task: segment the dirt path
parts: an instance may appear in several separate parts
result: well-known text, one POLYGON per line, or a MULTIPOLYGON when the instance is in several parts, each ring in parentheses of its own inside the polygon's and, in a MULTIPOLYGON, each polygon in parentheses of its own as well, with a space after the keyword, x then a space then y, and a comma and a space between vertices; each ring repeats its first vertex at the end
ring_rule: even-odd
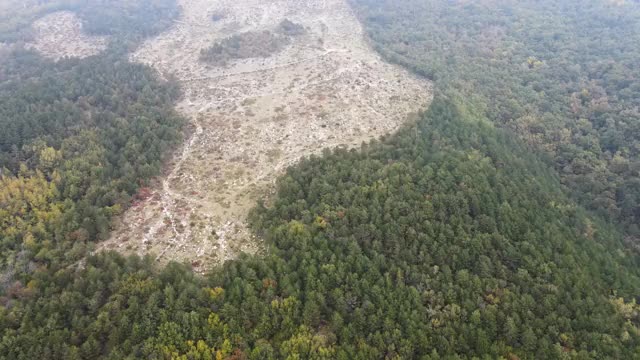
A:
POLYGON ((323 148, 339 146, 359 146, 362 142, 396 130, 409 116, 424 107, 431 99, 431 85, 401 69, 383 62, 367 44, 360 25, 344 0, 215 0, 180 0, 184 13, 170 30, 146 42, 130 59, 155 67, 163 77, 173 75, 181 82, 185 95, 177 109, 193 122, 194 134, 176 154, 165 177, 159 181, 150 198, 129 209, 119 221, 112 237, 100 246, 104 249, 114 249, 127 253, 154 253, 161 262, 174 260, 191 262, 196 270, 203 271, 243 252, 255 253, 261 249, 261 243, 252 237, 245 224, 247 214, 258 198, 268 196, 274 189, 274 181, 286 168, 304 156, 320 152, 323 148), (248 31, 272 30, 285 18, 306 27, 306 35, 297 38, 284 50, 270 57, 236 60, 223 67, 209 66, 199 60, 199 51, 230 35, 248 31), (213 13, 223 15, 222 19, 212 20, 213 13))

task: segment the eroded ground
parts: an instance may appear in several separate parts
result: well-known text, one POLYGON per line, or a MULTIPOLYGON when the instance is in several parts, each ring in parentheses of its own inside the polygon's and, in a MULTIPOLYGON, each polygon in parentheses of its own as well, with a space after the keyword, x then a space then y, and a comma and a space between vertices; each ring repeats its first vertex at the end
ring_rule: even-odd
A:
POLYGON ((394 131, 431 100, 431 88, 429 83, 381 60, 366 43, 362 28, 344 0, 275 1, 259 0, 182 0, 183 14, 172 29, 146 42, 130 59, 155 67, 162 76, 173 75, 181 82, 185 95, 177 108, 193 122, 193 134, 176 154, 165 175, 152 190, 149 197, 129 209, 119 221, 111 239, 102 244, 101 249, 115 249, 124 253, 155 253, 159 261, 177 260, 191 262, 196 270, 204 270, 242 252, 256 253, 261 247, 260 242, 251 236, 245 222, 247 214, 258 198, 267 196, 273 191, 275 179, 289 166, 304 156, 320 152, 324 147, 359 146, 361 142, 394 131), (305 34, 297 37, 283 50, 269 57, 233 60, 225 66, 208 65, 199 59, 201 50, 231 35, 251 31, 272 30, 285 19, 306 27, 305 34))
POLYGON ((34 30, 34 41, 26 44, 26 48, 31 48, 39 52, 44 56, 52 59, 57 60, 63 57, 77 57, 82 58, 97 54, 106 48, 107 44, 107 37, 101 36, 93 36, 85 34, 82 30, 82 23, 78 17, 72 12, 66 11, 59 11, 47 15, 34 22, 32 26, 34 30))

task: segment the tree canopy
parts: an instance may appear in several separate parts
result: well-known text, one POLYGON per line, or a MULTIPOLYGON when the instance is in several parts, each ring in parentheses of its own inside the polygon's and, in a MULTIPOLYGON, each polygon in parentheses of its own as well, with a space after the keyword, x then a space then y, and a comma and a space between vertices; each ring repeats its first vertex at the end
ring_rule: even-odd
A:
POLYGON ((640 40, 640 4, 632 1, 513 1, 371 0, 351 0, 377 49, 387 58, 434 80, 439 91, 455 93, 474 102, 476 108, 497 125, 507 129, 548 158, 561 176, 562 183, 580 203, 603 217, 623 224, 631 238, 639 237, 640 209, 640 102, 640 64, 637 44, 640 40))
MULTIPOLYGON (((360 149, 333 149, 295 164, 278 180, 276 196, 257 205, 250 215, 250 226, 269 246, 265 255, 239 257, 203 276, 194 274, 187 263, 159 267, 152 257, 124 257, 113 252, 92 254, 92 244, 108 235, 112 218, 126 208, 137 191, 159 172, 167 152, 180 141, 183 121, 172 108, 180 93, 175 84, 159 80, 149 67, 128 62, 125 45, 157 31, 171 21, 176 4, 168 1, 108 2, 128 7, 126 21, 107 22, 117 38, 105 52, 89 58, 50 62, 29 51, 9 53, 0 68, 0 359, 479 359, 638 359, 640 352, 640 259, 627 240, 635 236, 637 164, 636 132, 637 73, 635 4, 618 2, 480 1, 351 0, 381 54, 435 80, 439 90, 429 110, 395 134, 363 144, 360 149), (160 6, 157 17, 143 17, 149 6, 160 6), (144 30, 126 30, 140 22, 144 30)), ((110 19, 121 13, 100 9, 94 16, 110 19)), ((108 30, 97 20, 91 20, 98 34, 108 30)), ((284 23, 288 32, 301 30, 284 23)))
POLYGON ((4 335, 0 353, 15 359, 40 357, 113 358, 357 359, 522 358, 633 358, 640 349, 640 322, 633 298, 640 288, 637 258, 625 250, 619 233, 572 202, 561 190, 554 172, 508 134, 447 99, 437 99, 418 124, 384 140, 364 145, 360 151, 338 150, 301 162, 280 179, 277 199, 271 207, 258 206, 252 216, 252 227, 271 244, 268 256, 234 260, 202 279, 178 264, 156 271, 151 260, 107 254, 90 257, 83 266, 62 269, 56 273, 37 272, 27 286, 13 289, 1 316, 4 335))

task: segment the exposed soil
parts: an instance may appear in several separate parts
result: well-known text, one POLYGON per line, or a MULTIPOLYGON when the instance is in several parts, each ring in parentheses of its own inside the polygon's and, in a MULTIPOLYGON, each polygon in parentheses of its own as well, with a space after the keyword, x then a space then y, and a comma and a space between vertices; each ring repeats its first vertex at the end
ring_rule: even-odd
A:
POLYGON ((252 237, 246 225, 246 215, 259 198, 267 197, 273 192, 275 179, 289 166, 304 156, 320 152, 323 148, 340 146, 353 147, 378 136, 394 131, 431 101, 431 83, 415 77, 401 68, 385 63, 366 43, 361 26, 344 0, 216 0, 181 0, 183 15, 169 31, 147 41, 130 59, 155 67, 163 77, 175 76, 182 85, 185 95, 177 109, 193 122, 193 131, 147 199, 133 206, 118 220, 112 238, 101 244, 101 249, 115 249, 124 253, 155 254, 160 262, 173 260, 190 262, 197 271, 203 271, 243 252, 256 253, 262 249, 260 241, 252 237), (199 60, 201 51, 232 35, 249 32, 273 31, 285 18, 306 28, 302 35, 297 36, 282 50, 263 58, 231 59, 223 66, 215 66, 199 60))
POLYGON ((72 12, 66 11, 61 11, 49 14, 34 22, 32 26, 34 30, 34 41, 26 44, 26 47, 36 50, 46 57, 57 60, 63 57, 77 57, 82 58, 97 54, 106 48, 108 38, 103 36, 93 36, 85 34, 82 30, 82 23, 78 17, 72 12))

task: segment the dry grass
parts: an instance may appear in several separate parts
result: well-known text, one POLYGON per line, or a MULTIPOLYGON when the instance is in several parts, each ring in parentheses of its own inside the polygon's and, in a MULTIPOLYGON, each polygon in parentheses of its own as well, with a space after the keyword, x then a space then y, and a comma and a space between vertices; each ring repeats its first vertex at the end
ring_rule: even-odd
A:
POLYGON ((258 199, 273 195, 275 179, 288 167, 304 156, 321 152, 324 148, 344 145, 356 147, 365 141, 396 130, 407 120, 408 115, 425 107, 431 99, 430 84, 397 67, 384 63, 365 41, 361 27, 344 0, 274 1, 252 0, 181 0, 184 14, 172 29, 148 41, 132 56, 133 60, 151 65, 164 75, 173 75, 181 82, 185 96, 177 109, 193 121, 194 134, 176 154, 165 175, 154 188, 159 202, 146 201, 127 211, 119 221, 112 237, 101 246, 107 249, 118 249, 126 253, 156 253, 160 261, 177 260, 197 264, 195 269, 202 271, 242 252, 259 253, 262 244, 246 228, 246 215, 258 199), (237 34, 285 31, 299 32, 302 28, 305 32, 292 37, 288 45, 267 57, 233 58, 224 67, 200 62, 200 51, 237 34), (224 17, 214 22, 210 16, 216 12, 225 13, 224 17), (292 27, 285 19, 301 27, 292 27))
POLYGON ((107 37, 86 35, 82 30, 82 23, 73 12, 65 11, 60 11, 45 16, 34 22, 32 26, 34 30, 34 40, 25 46, 34 49, 47 57, 55 60, 65 57, 77 57, 81 58, 94 55, 105 49, 107 44, 107 37))

